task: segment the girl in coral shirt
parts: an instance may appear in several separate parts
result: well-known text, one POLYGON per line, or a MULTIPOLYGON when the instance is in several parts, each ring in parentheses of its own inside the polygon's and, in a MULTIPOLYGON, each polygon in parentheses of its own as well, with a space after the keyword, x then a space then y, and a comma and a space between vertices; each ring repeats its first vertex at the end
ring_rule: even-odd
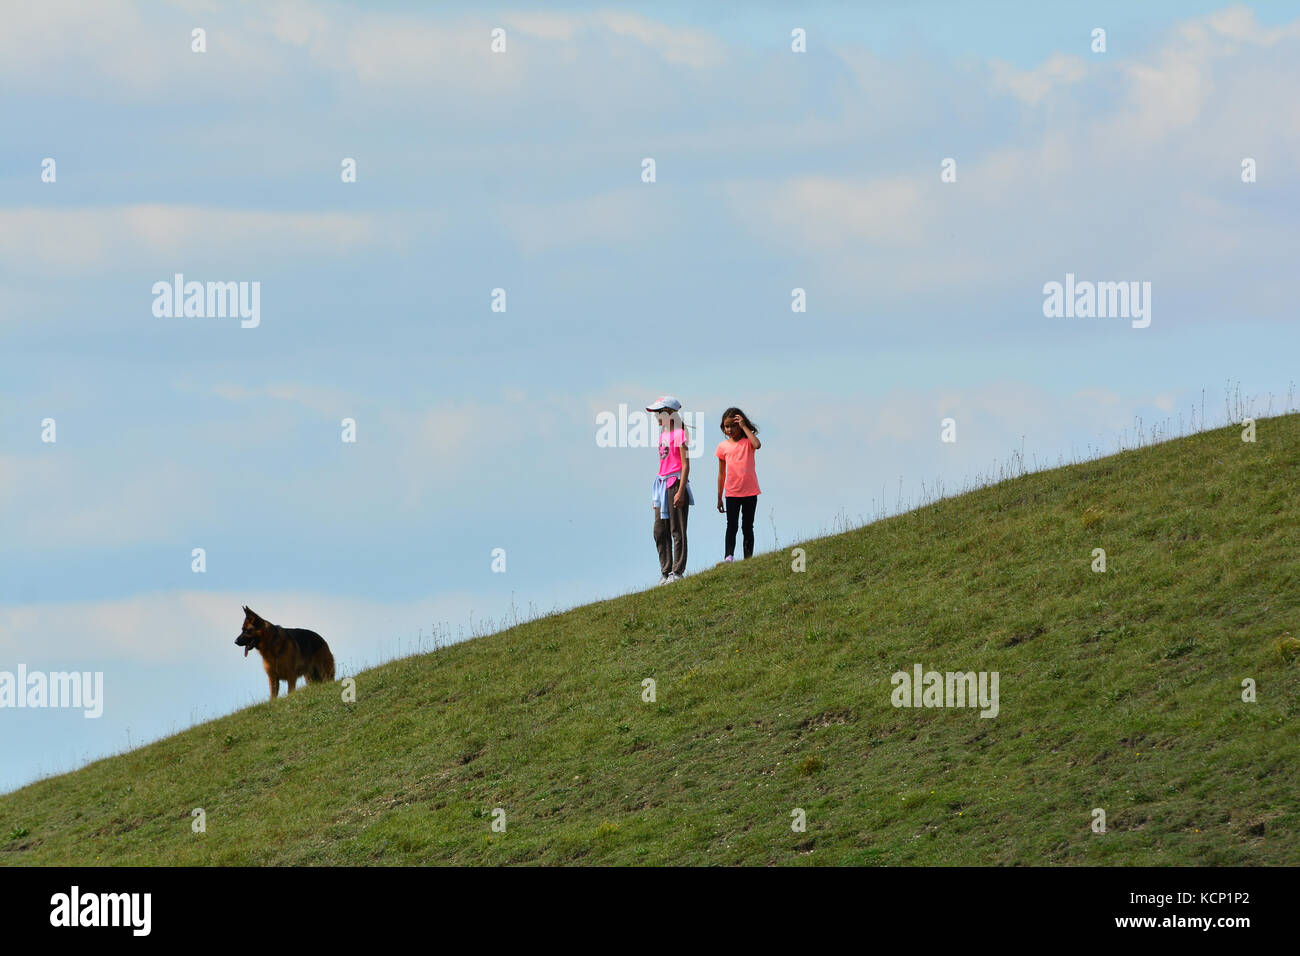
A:
POLYGON ((726 437, 717 447, 716 453, 719 463, 717 490, 717 510, 727 515, 724 562, 733 562, 738 521, 743 533, 744 558, 752 557, 754 546, 754 533, 753 526, 759 490, 754 464, 754 453, 762 446, 757 436, 758 429, 739 408, 730 407, 723 414, 720 426, 726 437))

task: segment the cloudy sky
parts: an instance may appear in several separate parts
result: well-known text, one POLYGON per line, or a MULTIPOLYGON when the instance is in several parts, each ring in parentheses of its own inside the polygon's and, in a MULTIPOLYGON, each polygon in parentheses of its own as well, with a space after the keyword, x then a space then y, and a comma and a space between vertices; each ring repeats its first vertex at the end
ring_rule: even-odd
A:
POLYGON ((0 669, 104 671, 104 715, 0 708, 0 790, 264 699, 261 665, 233 647, 245 603, 275 622, 316 629, 331 642, 343 673, 502 621, 647 587, 658 577, 648 499, 654 451, 597 444, 596 416, 673 392, 704 418, 689 571, 721 558, 723 521, 711 508, 718 415, 737 403, 762 427, 758 548, 764 551, 896 508, 939 483, 950 492, 995 470, 1016 449, 1040 465, 1112 450, 1138 422, 1225 421, 1225 387, 1276 413, 1295 403, 1300 190, 1300 16, 1286 5, 1184 2, 813 4, 793 15, 776 4, 533 5, 63 2, 8 6, 0 56, 0 669), (1151 323, 1043 316, 1044 284, 1078 280, 1151 282, 1151 323), (179 273, 194 281, 260 282, 261 320, 155 317, 152 286, 179 273), (357 442, 340 441, 342 419, 357 421, 357 442), (938 440, 946 417, 957 421, 956 443, 938 440), (506 549, 506 573, 492 572, 492 549, 506 549), (807 312, 791 311, 794 288, 806 290, 807 312), (190 570, 197 547, 206 549, 207 573, 190 570), (791 51, 793 29, 806 31, 806 53, 791 51), (344 159, 356 160, 357 182, 342 182, 344 159))

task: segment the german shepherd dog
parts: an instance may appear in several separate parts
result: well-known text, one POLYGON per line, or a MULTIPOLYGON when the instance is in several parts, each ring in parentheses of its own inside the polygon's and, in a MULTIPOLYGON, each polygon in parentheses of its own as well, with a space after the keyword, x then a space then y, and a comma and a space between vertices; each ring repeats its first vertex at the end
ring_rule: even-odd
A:
POLYGON ((242 630, 235 643, 245 649, 245 658, 250 650, 256 649, 261 653, 269 682, 271 700, 278 697, 279 681, 287 681, 288 693, 292 693, 298 679, 302 676, 308 682, 325 682, 335 680, 335 663, 329 647, 321 636, 310 630, 283 627, 271 624, 244 605, 245 618, 242 630))

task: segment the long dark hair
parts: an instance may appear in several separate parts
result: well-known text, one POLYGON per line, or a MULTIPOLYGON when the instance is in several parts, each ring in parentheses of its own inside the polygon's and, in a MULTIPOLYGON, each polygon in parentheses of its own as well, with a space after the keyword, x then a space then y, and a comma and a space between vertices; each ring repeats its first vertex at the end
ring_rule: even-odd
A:
POLYGON ((738 415, 742 418, 746 425, 753 434, 757 435, 759 431, 758 426, 752 422, 746 414, 740 409, 736 407, 730 407, 723 412, 720 427, 724 434, 728 434, 727 429, 727 420, 734 416, 738 415))

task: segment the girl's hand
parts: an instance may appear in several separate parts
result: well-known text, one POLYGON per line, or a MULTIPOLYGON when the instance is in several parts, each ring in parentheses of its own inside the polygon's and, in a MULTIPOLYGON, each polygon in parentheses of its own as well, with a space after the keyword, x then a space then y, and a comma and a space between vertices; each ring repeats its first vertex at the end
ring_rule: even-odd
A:
POLYGON ((725 509, 722 496, 717 498, 717 509, 719 513, 725 513, 725 509))
POLYGON ((683 490, 679 488, 678 492, 673 497, 672 503, 674 507, 681 507, 684 499, 683 490))

